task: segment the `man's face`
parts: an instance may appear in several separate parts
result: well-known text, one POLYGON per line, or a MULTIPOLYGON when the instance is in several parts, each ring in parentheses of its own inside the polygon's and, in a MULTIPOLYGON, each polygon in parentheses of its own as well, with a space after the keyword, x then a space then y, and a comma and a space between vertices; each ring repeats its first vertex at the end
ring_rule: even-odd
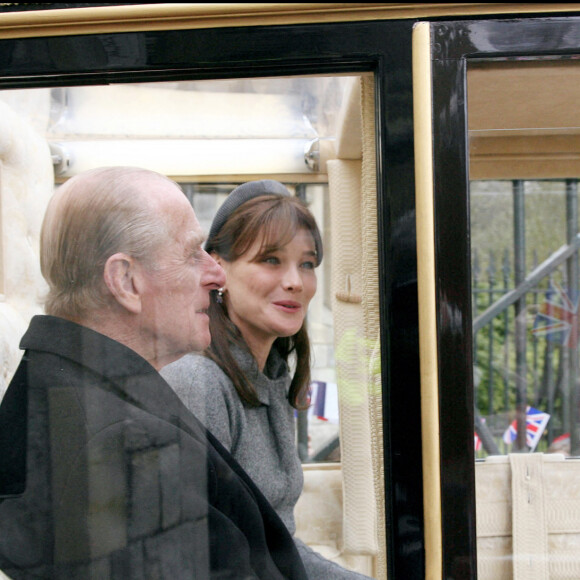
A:
POLYGON ((153 366, 161 367, 189 352, 204 350, 210 344, 209 318, 207 312, 210 291, 223 286, 225 282, 224 270, 202 249, 204 236, 193 210, 183 193, 174 184, 162 182, 157 189, 156 212, 168 225, 168 237, 153 260, 155 265, 144 270, 145 286, 142 293, 141 336, 152 341, 149 346, 154 349, 153 359, 158 363, 153 366))

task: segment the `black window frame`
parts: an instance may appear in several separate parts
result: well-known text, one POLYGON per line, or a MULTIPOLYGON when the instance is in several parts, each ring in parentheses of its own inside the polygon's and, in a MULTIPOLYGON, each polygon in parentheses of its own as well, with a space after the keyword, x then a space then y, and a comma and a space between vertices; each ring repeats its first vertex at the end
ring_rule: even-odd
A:
POLYGON ((374 72, 376 84, 378 228, 381 342, 388 578, 423 578, 425 571, 423 529, 423 487, 421 461, 421 428, 414 204, 414 171, 411 60, 411 36, 413 20, 220 28, 207 29, 127 32, 0 40, 0 89, 30 88, 138 82, 374 72))
POLYGON ((520 19, 444 21, 430 24, 433 138, 433 175, 436 288, 436 316, 438 363, 442 534, 443 548, 443 578, 477 578, 474 451, 473 442, 474 425, 471 272, 469 217, 469 168, 467 122, 467 69, 470 60, 537 58, 566 57, 580 54, 580 18, 572 13, 555 17, 531 17, 520 19))

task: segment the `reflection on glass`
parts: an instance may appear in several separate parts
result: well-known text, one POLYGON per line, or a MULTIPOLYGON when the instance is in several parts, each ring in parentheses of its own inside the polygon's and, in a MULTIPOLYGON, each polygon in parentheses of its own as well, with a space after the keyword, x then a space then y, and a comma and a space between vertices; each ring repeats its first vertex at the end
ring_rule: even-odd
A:
POLYGON ((468 106, 471 184, 470 189, 474 389, 477 521, 478 579, 497 580, 523 577, 580 578, 580 499, 576 482, 580 473, 580 445, 578 427, 578 288, 578 249, 580 245, 578 202, 580 103, 580 63, 574 59, 535 61, 521 60, 475 63, 468 70, 468 106))
POLYGON ((570 427, 570 381, 574 381, 574 350, 577 340, 574 273, 576 256, 564 257, 568 249, 566 226, 576 203, 576 181, 515 181, 480 181, 471 183, 472 277, 474 332, 474 377, 476 392, 476 406, 481 420, 480 428, 492 436, 495 447, 477 445, 478 455, 505 453, 520 449, 533 451, 564 450, 570 427), (525 441, 517 421, 518 413, 526 413, 525 441))
MULTIPOLYGON (((17 345, 30 317, 43 311, 39 298, 45 289, 38 268, 37 246, 40 221, 54 187, 85 170, 104 165, 134 165, 158 171, 178 181, 206 232, 219 206, 238 183, 268 177, 282 181, 293 195, 300 197, 315 216, 323 238, 325 259, 318 271, 318 290, 312 301, 307 318, 313 354, 311 408, 297 417, 299 457, 306 463, 303 502, 296 508, 297 535, 308 544, 327 547, 327 556, 344 566, 370 575, 384 567, 383 557, 360 555, 377 553, 377 531, 386 529, 380 519, 384 513, 382 481, 382 465, 380 399, 380 350, 378 341, 376 240, 375 137, 372 130, 364 137, 371 145, 363 155, 361 120, 361 76, 326 76, 316 77, 138 84, 4 91, 0 96, 4 120, 11 125, 18 164, 3 166, 2 199, 18 200, 5 215, 5 301, 0 304, 0 319, 8 322, 0 337, 2 347, 8 352, 0 382, 0 399, 21 356, 17 345), (352 269, 333 287, 332 257, 337 237, 350 254, 339 263, 352 269), (346 417, 347 437, 339 442, 339 410, 346 417), (358 307, 356 320, 343 318, 353 304, 358 307), (334 184, 330 184, 326 162, 334 162, 334 184), (340 378, 339 367, 349 369, 348 382, 340 378), (346 228, 336 216, 347 218, 346 228), (343 514, 343 496, 349 512, 343 514), (339 334, 335 330, 337 319, 341 322, 339 334), (361 239, 360 222, 366 227, 361 239), (361 524, 361 509, 367 510, 361 524), (372 301, 360 306, 370 296, 372 301)), ((368 128, 374 119, 373 78, 368 75, 366 96, 368 128)), ((76 539, 72 533, 68 541, 74 549, 76 539)))
MULTIPOLYGON (((51 160, 42 149, 48 141, 56 179, 59 183, 80 172, 95 167, 113 165, 131 165, 148 168, 173 177, 180 182, 198 215, 202 227, 207 231, 217 209, 234 187, 244 181, 269 176, 280 179, 310 207, 323 233, 330 257, 329 197, 325 162, 332 154, 340 120, 339 115, 349 88, 358 77, 349 76, 326 76, 128 84, 2 91, 0 103, 8 109, 4 119, 16 118, 14 132, 23 135, 34 132, 35 167, 43 167, 51 160)), ((319 288, 308 319, 314 346, 314 389, 323 382, 331 392, 336 386, 333 351, 333 323, 330 300, 330 262, 329 258, 319 270, 319 288)), ((330 400, 327 411, 320 391, 316 415, 312 409, 309 418, 310 433, 304 435, 306 445, 319 460, 337 459, 337 412, 330 400)), ((18 356, 18 335, 11 338, 16 355, 9 365, 13 372, 18 356)), ((36 203, 38 215, 30 216, 37 224, 42 217, 42 204, 36 203)), ((18 234, 11 227, 7 233, 13 240, 18 234)), ((35 270, 34 284, 43 286, 35 270)), ((4 280, 0 266, 0 292, 4 280)), ((6 386, 0 383, 0 396, 6 386)), ((51 192, 43 192, 43 200, 51 192)))
POLYGON ((578 276, 576 245, 578 230, 577 190, 578 158, 575 132, 580 123, 577 104, 578 68, 575 61, 477 63, 469 72, 469 112, 471 189, 472 273, 474 335, 474 371, 476 416, 475 443, 478 456, 516 451, 559 451, 578 454, 576 377, 577 373, 577 306, 578 276))

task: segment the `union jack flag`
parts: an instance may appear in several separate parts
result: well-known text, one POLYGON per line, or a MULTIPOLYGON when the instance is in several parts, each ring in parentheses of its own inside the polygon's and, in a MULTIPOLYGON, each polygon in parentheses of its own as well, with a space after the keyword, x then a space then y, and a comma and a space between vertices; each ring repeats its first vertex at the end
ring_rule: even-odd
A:
POLYGON ((556 283, 550 283, 544 302, 539 307, 534 323, 532 333, 537 336, 546 336, 547 340, 553 341, 572 349, 576 348, 578 341, 578 297, 572 298, 556 283))
MULTIPOLYGON (((482 441, 475 430, 474 431, 474 450, 477 451, 481 450, 483 447, 482 441)), ((482 418, 475 419, 480 421, 485 424, 486 420, 485 417, 480 417, 482 418)))
MULTIPOLYGON (((538 410, 528 405, 526 415, 526 444, 530 449, 530 451, 534 451, 543 433, 550 418, 549 414, 538 410)), ((511 444, 517 439, 517 420, 514 420, 503 434, 503 441, 507 444, 511 444)))

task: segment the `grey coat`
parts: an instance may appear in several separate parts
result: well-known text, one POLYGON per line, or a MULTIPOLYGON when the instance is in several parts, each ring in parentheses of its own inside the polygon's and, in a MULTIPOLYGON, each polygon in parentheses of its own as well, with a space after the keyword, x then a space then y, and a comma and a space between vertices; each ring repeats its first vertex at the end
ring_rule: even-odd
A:
MULTIPOLYGON (((247 472, 272 505, 293 536, 295 532, 294 508, 301 494, 303 485, 303 474, 295 443, 294 410, 288 402, 288 395, 291 378, 286 364, 274 348, 271 352, 263 372, 259 371, 252 356, 236 347, 233 352, 242 369, 252 381, 261 403, 260 407, 251 407, 242 403, 231 380, 213 361, 201 355, 190 354, 162 369, 161 373, 185 404, 210 430, 247 472)), ((368 577, 345 569, 323 557, 295 538, 296 544, 310 580, 362 580, 368 577)))

